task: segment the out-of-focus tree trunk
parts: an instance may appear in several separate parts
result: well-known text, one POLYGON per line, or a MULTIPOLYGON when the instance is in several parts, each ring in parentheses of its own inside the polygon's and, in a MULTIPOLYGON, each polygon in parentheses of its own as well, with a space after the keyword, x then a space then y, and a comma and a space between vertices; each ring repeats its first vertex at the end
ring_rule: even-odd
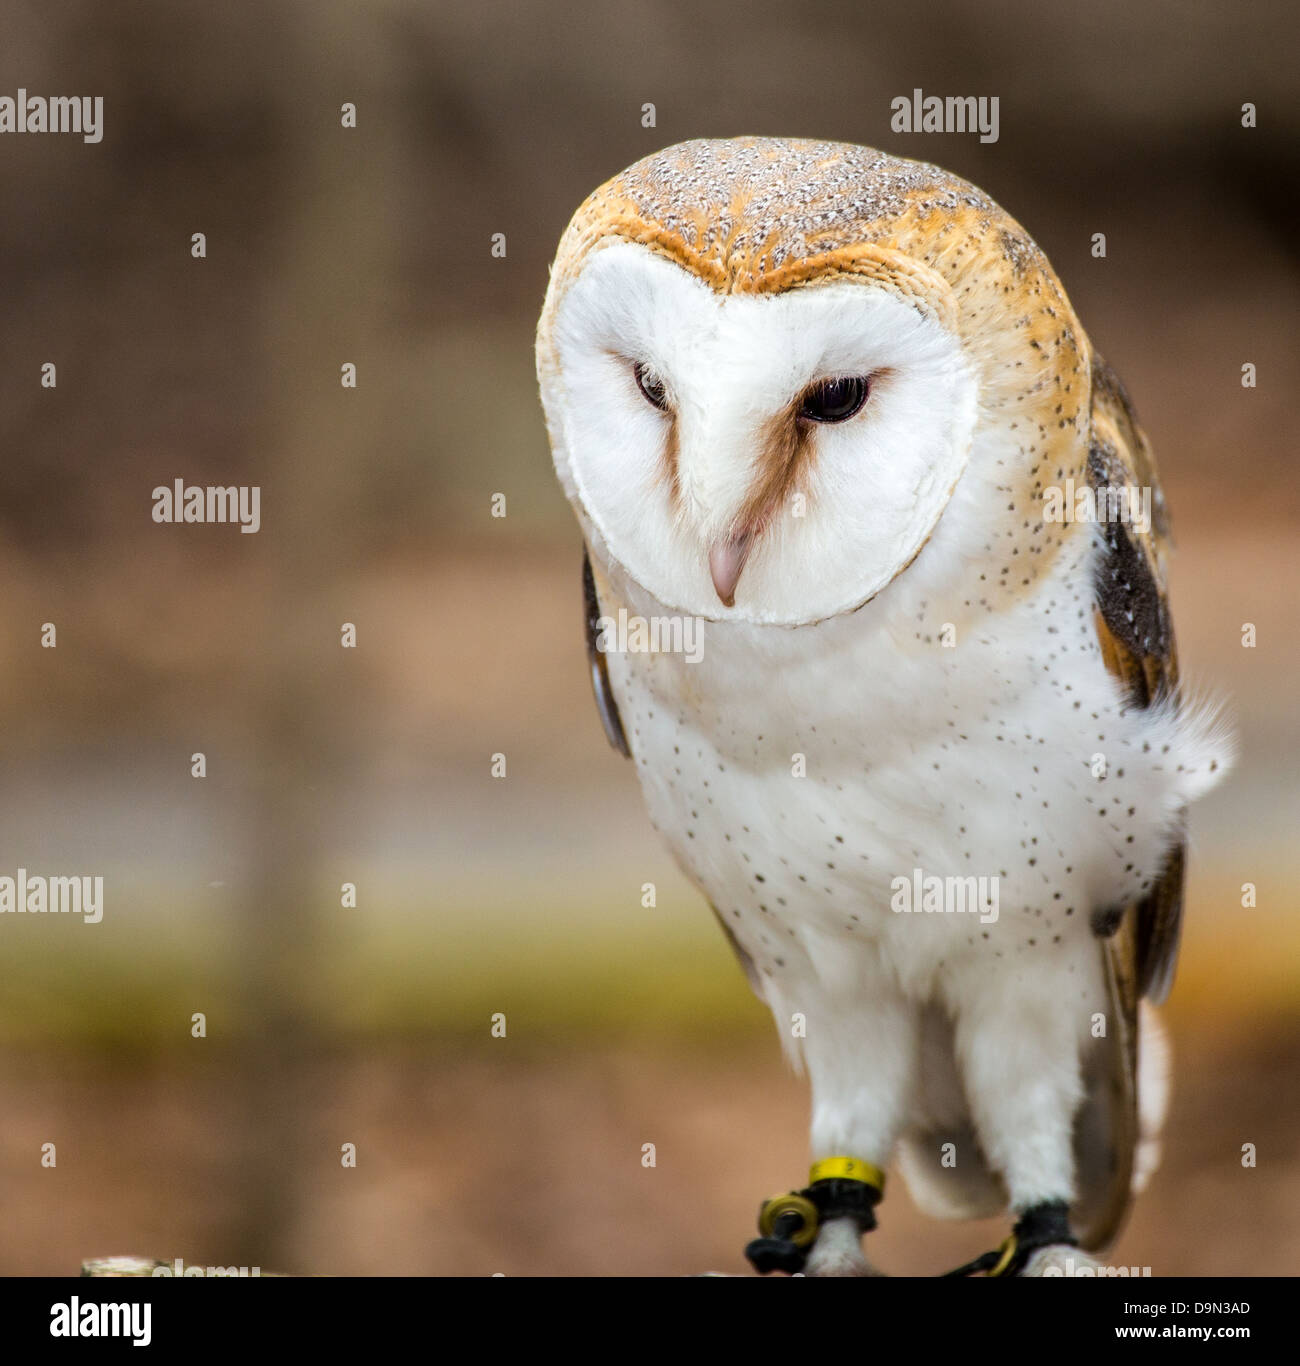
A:
POLYGON ((375 426, 366 373, 381 329, 389 246, 374 229, 375 206, 390 191, 392 135, 360 81, 382 82, 383 53, 357 52, 357 30, 331 22, 332 4, 296 10, 296 72, 285 84, 278 124, 290 135, 284 203, 292 208, 280 238, 275 293, 264 301, 265 345, 270 395, 263 431, 262 523, 268 592, 263 602, 249 605, 249 623, 262 637, 255 688, 257 780, 250 793, 251 895, 243 910, 242 1027, 250 1033, 241 1071, 246 1124, 237 1158, 243 1216, 233 1247, 237 1262, 309 1270, 295 1233, 300 1221, 297 1177, 307 1168, 339 1168, 340 1146, 351 1135, 321 1132, 308 1071, 321 1043, 309 1005, 323 919, 357 914, 340 906, 340 884, 328 880, 332 852, 327 845, 334 795, 354 771, 355 726, 365 725, 356 655, 366 647, 366 625, 325 585, 353 580, 367 549, 358 534, 354 506, 365 497, 364 479, 375 426), (342 127, 339 106, 346 99, 360 105, 359 128, 342 127), (341 648, 343 622, 357 622, 359 650, 341 648), (358 388, 341 387, 343 363, 357 365, 358 388))

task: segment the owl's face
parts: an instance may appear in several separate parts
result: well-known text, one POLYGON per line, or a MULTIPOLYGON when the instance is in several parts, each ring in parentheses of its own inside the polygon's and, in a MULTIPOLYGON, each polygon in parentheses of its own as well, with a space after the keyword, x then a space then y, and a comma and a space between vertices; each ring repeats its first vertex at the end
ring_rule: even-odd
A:
POLYGON ((849 144, 770 138, 687 141, 643 159, 593 192, 575 214, 560 243, 538 332, 538 373, 556 467, 599 568, 620 574, 675 612, 719 620, 797 627, 856 610, 905 574, 933 533, 934 544, 907 581, 922 599, 941 588, 950 600, 945 609, 995 610, 1044 573, 1078 528, 1045 526, 1040 498, 1047 483, 1085 474, 1090 376, 1087 340, 1048 262, 1024 229, 974 186, 938 168, 849 144))
POLYGON ((766 294, 719 293, 688 270, 641 244, 620 240, 592 253, 556 308, 550 335, 556 364, 542 374, 542 390, 561 480, 615 562, 660 602, 686 615, 795 626, 853 610, 880 592, 912 562, 944 511, 969 455, 976 421, 976 379, 959 340, 937 316, 867 278, 841 278, 766 294))

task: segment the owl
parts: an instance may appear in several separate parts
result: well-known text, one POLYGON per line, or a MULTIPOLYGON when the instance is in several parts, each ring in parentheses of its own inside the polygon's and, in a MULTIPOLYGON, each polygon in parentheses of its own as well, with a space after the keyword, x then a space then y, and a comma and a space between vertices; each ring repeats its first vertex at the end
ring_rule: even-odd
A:
POLYGON ((746 137, 681 143, 638 162, 589 195, 559 243, 537 336, 537 373, 556 472, 581 526, 587 653, 607 737, 633 761, 652 821, 713 911, 811 1091, 809 1183, 764 1203, 749 1258, 760 1271, 864 1275, 889 1168, 896 1166, 921 1210, 940 1218, 1007 1217, 1008 1239, 959 1271, 1027 1275, 1107 1245, 1156 1161, 1166 1088, 1165 1049, 1153 1009, 1169 990, 1180 936, 1186 808, 1226 770, 1232 740, 1208 708, 1183 701, 1166 590, 1167 517, 1150 448, 1121 382, 1091 344, 1047 259, 1022 227, 974 186, 938 168, 859 146, 746 137))

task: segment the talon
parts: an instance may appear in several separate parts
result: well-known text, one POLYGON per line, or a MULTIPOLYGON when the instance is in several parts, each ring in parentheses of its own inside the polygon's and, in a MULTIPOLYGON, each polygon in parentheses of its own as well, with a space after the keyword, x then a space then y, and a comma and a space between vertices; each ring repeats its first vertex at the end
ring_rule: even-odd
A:
POLYGON ((1068 1205, 1065 1201, 1043 1202, 1023 1212, 1012 1232, 999 1247, 944 1275, 948 1277, 967 1276, 982 1273, 989 1277, 1003 1278, 1021 1275, 1033 1253, 1045 1247, 1062 1245, 1077 1246, 1077 1240, 1070 1231, 1068 1220, 1068 1205))

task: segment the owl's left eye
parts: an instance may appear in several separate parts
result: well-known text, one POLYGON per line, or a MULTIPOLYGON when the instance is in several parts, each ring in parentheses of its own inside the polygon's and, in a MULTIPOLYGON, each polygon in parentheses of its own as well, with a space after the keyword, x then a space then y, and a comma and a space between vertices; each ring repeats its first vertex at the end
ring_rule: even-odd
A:
POLYGON ((634 374, 638 388, 647 401, 660 411, 666 411, 668 407, 667 394, 664 384, 646 363, 642 362, 634 364, 634 374))
POLYGON ((835 423, 845 421, 855 415, 864 406, 869 392, 869 379, 864 376, 852 376, 825 380, 816 385, 805 394, 800 410, 800 416, 809 420, 821 423, 835 423))

